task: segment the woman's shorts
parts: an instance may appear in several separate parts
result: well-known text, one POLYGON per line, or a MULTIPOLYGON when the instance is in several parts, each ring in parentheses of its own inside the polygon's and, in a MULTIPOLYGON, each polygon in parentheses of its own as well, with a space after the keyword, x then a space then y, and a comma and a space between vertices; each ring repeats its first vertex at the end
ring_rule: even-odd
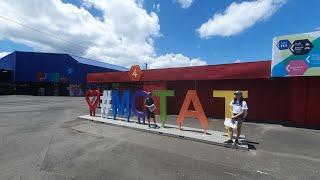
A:
POLYGON ((147 110, 147 117, 148 119, 153 118, 155 118, 155 112, 150 112, 152 111, 147 110))
MULTIPOLYGON (((244 117, 242 116, 239 117, 234 119, 236 121, 238 121, 238 123, 242 123, 244 121, 244 117)), ((234 115, 236 115, 235 113, 234 115)))

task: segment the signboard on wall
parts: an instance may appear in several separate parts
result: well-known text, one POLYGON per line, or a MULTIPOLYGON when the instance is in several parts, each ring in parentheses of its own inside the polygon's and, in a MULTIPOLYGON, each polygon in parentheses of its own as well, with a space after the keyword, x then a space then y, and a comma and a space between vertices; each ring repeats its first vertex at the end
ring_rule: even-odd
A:
POLYGON ((302 76, 320 76, 320 31, 316 32, 306 33, 292 35, 280 36, 273 39, 272 64, 271 71, 272 77, 279 77, 302 76))
POLYGON ((49 82, 59 82, 60 80, 60 74, 58 73, 46 73, 46 80, 44 81, 49 82))
POLYGON ((67 77, 59 75, 61 74, 59 73, 49 73, 39 72, 37 76, 38 81, 41 82, 53 82, 57 83, 59 82, 63 83, 67 83, 68 79, 67 77))

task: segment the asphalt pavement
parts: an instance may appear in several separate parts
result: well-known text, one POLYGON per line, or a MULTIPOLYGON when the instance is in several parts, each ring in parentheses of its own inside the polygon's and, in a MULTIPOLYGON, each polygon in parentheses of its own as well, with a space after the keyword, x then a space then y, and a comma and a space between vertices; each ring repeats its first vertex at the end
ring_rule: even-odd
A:
MULTIPOLYGON (((26 96, 0 96, 0 179, 29 179, 33 180, 42 179, 172 179, 320 179, 320 131, 311 129, 290 127, 274 124, 244 122, 243 131, 250 143, 251 150, 247 151, 232 149, 181 139, 154 134, 78 119, 77 116, 89 113, 88 109, 83 97, 48 97, 26 96), (75 130, 73 127, 81 125, 86 126, 104 126, 105 133, 101 134, 75 130)), ((223 121, 210 119, 210 129, 224 131, 223 121)), ((185 125, 192 127, 201 127, 196 119, 187 119, 185 125)), ((175 123, 175 116, 170 116, 167 123, 175 123)))

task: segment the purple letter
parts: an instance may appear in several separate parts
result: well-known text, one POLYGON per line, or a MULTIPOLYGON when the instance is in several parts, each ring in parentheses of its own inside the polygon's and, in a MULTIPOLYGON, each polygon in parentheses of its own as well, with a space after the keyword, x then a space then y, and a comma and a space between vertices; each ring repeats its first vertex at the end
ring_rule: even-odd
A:
POLYGON ((144 119, 143 120, 143 124, 145 124, 145 117, 147 116, 147 112, 145 111, 138 111, 136 107, 136 101, 137 97, 143 96, 141 97, 146 98, 148 96, 147 92, 139 90, 132 96, 131 106, 132 110, 138 117, 138 122, 140 125, 141 121, 140 123, 140 118, 144 119))

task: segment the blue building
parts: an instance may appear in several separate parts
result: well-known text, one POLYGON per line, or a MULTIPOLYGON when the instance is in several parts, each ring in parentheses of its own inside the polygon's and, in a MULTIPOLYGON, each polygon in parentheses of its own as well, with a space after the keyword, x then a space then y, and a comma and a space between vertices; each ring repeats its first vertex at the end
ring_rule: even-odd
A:
POLYGON ((128 71, 128 69, 120 66, 114 65, 93 60, 76 56, 65 54, 48 53, 26 52, 15 51, 0 59, 0 83, 8 85, 14 85, 15 91, 16 94, 49 95, 82 95, 87 87, 86 80, 87 73, 101 72, 128 71))

